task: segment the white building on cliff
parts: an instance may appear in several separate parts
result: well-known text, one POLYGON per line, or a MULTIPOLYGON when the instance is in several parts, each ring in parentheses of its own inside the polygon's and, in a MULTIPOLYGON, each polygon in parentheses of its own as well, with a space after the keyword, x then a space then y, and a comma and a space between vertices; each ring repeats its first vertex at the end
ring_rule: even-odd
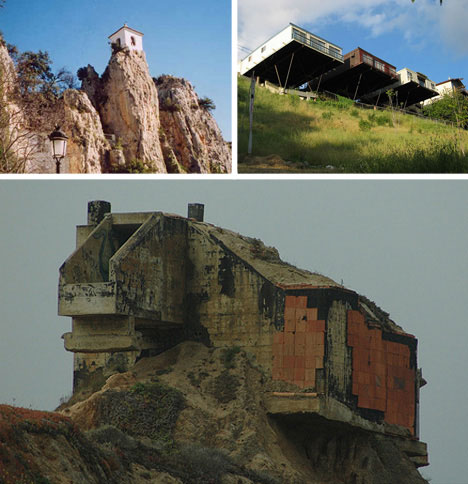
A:
POLYGON ((108 37, 110 41, 111 45, 115 44, 119 47, 123 48, 126 47, 132 50, 143 51, 143 36, 144 34, 131 28, 124 24, 125 25, 108 37))

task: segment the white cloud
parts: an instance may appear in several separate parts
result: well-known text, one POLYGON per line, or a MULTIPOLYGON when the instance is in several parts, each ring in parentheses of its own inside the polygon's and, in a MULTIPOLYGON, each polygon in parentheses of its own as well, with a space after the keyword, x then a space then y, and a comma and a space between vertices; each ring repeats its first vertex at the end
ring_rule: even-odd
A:
MULTIPOLYGON (((417 0, 414 4, 407 0, 253 0, 238 0, 239 22, 238 44, 252 50, 291 22, 299 25, 318 26, 333 22, 344 22, 355 25, 363 31, 363 35, 377 36, 394 31, 399 33, 409 45, 417 47, 422 42, 429 43, 439 37, 440 25, 444 34, 440 42, 446 42, 466 51, 468 47, 468 30, 465 26, 467 18, 462 5, 467 0, 447 0, 441 8, 437 0, 417 0)), ((245 57, 245 52, 239 55, 245 57)))
POLYGON ((441 37, 442 41, 459 56, 464 56, 468 55, 468 30, 467 25, 468 21, 467 6, 466 0, 449 0, 444 3, 440 13, 441 37))

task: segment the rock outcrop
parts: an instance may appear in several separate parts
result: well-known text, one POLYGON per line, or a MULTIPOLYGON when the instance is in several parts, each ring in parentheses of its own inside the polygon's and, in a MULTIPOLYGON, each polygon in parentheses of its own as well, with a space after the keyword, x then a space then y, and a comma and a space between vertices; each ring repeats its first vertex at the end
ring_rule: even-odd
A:
POLYGON ((78 74, 82 82, 81 91, 68 90, 53 104, 30 110, 34 115, 25 115, 24 109, 14 102, 12 93, 17 89, 16 70, 5 46, 0 44, 0 90, 2 121, 7 128, 1 132, 9 139, 2 139, 2 148, 6 146, 12 138, 18 138, 11 150, 16 166, 7 166, 8 171, 35 173, 55 173, 55 165, 50 152, 50 143, 47 136, 58 123, 69 136, 68 155, 61 163, 62 173, 148 172, 155 173, 225 173, 231 171, 231 152, 209 111, 198 98, 189 82, 169 76, 160 77, 161 93, 159 97, 156 84, 150 75, 144 52, 122 49, 113 53, 104 74, 100 77, 91 65, 80 69, 78 74), (172 102, 176 106, 173 110, 167 106, 172 102))
POLYGON ((55 173, 55 163, 52 157, 48 135, 53 129, 55 124, 59 124, 69 137, 66 157, 61 163, 61 173, 98 174, 107 171, 107 161, 111 147, 105 137, 99 116, 85 92, 72 89, 64 91, 62 98, 56 102, 51 118, 43 121, 44 131, 34 133, 35 150, 28 158, 26 169, 27 173, 55 173))
POLYGON ((35 145, 31 134, 25 130, 25 121, 24 116, 16 100, 17 82, 17 77, 14 64, 3 41, 0 41, 0 137, 1 147, 0 172, 24 172, 27 160, 30 154, 34 151, 35 145))
POLYGON ((111 148, 109 142, 106 140, 99 116, 85 92, 71 89, 64 92, 63 99, 64 123, 63 125, 69 137, 68 150, 68 155, 70 166, 70 171, 77 173, 88 173, 97 174, 105 171, 106 154, 111 148))
MULTIPOLYGON (((131 51, 127 49, 114 54, 111 58, 101 80, 102 91, 100 98, 102 103, 98 107, 102 122, 106 133, 113 134, 121 141, 125 158, 128 162, 139 160, 146 167, 153 172, 163 173, 167 172, 159 140, 160 130, 158 93, 149 73, 144 52, 138 51, 131 51)), ((94 95, 95 103, 97 100, 96 95, 94 95)))
POLYGON ((168 171, 173 172, 212 173, 225 173, 231 171, 231 152, 210 112, 210 100, 204 99, 199 99, 192 86, 187 80, 170 76, 162 76, 154 80, 158 90, 160 110, 160 119, 163 132, 162 142, 168 171))
POLYGON ((196 342, 185 342, 158 356, 141 359, 130 372, 113 374, 101 389, 85 400, 62 406, 61 415, 0 407, 0 476, 7 484, 36 475, 54 482, 147 482, 204 484, 209 482, 225 484, 283 484, 348 484, 425 484, 400 440, 394 437, 375 434, 323 419, 309 419, 296 415, 287 416, 271 415, 265 410, 264 400, 271 390, 271 381, 264 375, 252 355, 235 348, 213 349, 196 342), (11 474, 10 481, 2 475, 3 468, 11 474))

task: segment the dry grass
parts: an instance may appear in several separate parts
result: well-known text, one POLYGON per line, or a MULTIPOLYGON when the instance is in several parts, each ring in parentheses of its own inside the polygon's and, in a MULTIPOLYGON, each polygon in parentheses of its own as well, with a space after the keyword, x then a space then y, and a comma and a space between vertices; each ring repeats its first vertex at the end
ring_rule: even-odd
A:
POLYGON ((335 172, 380 173, 455 173, 468 171, 468 157, 463 155, 463 150, 468 151, 468 133, 428 120, 390 111, 378 111, 357 108, 351 100, 342 98, 338 101, 305 101, 293 96, 275 94, 257 86, 254 113, 253 156, 247 158, 249 79, 239 77, 238 124, 239 172, 335 172), (274 164, 266 158, 273 156, 274 164))

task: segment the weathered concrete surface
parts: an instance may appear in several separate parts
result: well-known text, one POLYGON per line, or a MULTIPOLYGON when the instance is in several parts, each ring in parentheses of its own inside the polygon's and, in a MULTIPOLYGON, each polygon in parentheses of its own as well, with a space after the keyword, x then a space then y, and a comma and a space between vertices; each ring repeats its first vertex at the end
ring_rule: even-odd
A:
POLYGON ((79 247, 61 268, 60 287, 60 311, 73 317, 73 331, 65 336, 66 349, 75 352, 75 379, 84 388, 89 375, 113 372, 112 352, 132 354, 120 368, 131 368, 136 358, 160 353, 186 340, 194 340, 213 348, 238 347, 247 352, 263 372, 270 391, 296 394, 287 398, 277 393, 265 397, 265 404, 271 415, 313 415, 369 432, 409 439, 416 435, 415 370, 417 365, 415 340, 390 321, 387 315, 367 301, 363 309, 358 294, 321 275, 298 269, 282 261, 275 249, 267 247, 261 242, 199 221, 161 212, 136 214, 106 214, 97 226, 79 228, 79 247), (396 412, 391 409, 397 397, 406 404, 396 412), (392 377, 388 381, 380 376, 385 372, 392 377), (98 355, 92 361, 86 354, 98 355))
POLYGON ((59 314, 65 316, 76 316, 106 314, 116 314, 116 303, 115 282, 101 282, 103 283, 81 284, 67 284, 59 286, 59 314))

